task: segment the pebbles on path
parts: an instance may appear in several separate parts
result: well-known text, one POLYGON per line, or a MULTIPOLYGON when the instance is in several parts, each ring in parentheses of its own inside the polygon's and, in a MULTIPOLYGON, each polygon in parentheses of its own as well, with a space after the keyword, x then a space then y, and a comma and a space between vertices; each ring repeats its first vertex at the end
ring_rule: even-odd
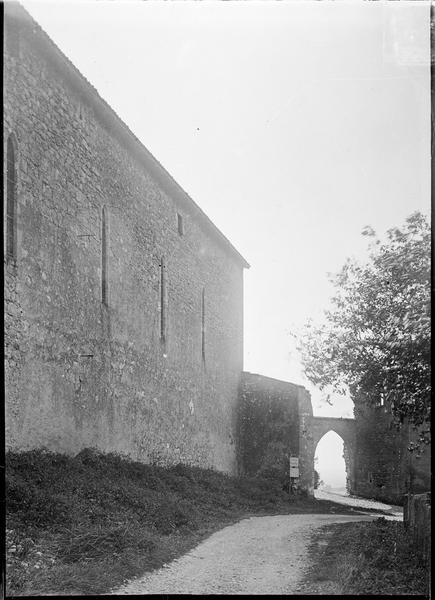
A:
POLYGON ((211 536, 185 555, 159 569, 134 580, 111 592, 115 594, 124 595, 137 594, 291 594, 297 592, 298 585, 302 579, 308 560, 308 545, 313 531, 326 524, 372 520, 379 515, 359 515, 299 514, 247 518, 234 525, 228 526, 211 536))

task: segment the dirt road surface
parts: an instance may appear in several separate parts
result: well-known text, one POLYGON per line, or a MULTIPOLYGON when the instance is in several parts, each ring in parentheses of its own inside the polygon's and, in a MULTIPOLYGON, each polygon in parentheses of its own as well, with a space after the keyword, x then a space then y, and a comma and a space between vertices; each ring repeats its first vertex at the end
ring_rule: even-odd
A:
POLYGON ((381 510, 387 520, 403 520, 403 507, 384 503, 376 500, 362 498, 355 496, 349 496, 328 491, 319 490, 315 490, 314 495, 316 499, 331 501, 340 504, 353 507, 360 512, 366 509, 377 510, 381 510), (384 514, 389 512, 389 516, 384 514))
POLYGON ((263 594, 291 594, 298 593, 298 588, 308 563, 308 546, 311 536, 316 529, 326 524, 373 520, 380 515, 366 515, 297 514, 247 518, 234 525, 229 526, 212 535, 188 553, 160 569, 147 574, 112 591, 113 594, 263 594))

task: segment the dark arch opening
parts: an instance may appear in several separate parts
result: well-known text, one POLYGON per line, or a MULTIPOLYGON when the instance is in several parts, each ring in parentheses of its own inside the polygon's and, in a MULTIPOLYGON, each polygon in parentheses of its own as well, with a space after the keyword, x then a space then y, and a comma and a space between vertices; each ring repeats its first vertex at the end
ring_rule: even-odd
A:
POLYGON ((13 260, 16 258, 16 244, 17 198, 17 192, 16 143, 13 133, 8 137, 7 144, 7 170, 6 174, 7 182, 7 188, 6 192, 7 196, 6 209, 6 254, 8 259, 13 260))

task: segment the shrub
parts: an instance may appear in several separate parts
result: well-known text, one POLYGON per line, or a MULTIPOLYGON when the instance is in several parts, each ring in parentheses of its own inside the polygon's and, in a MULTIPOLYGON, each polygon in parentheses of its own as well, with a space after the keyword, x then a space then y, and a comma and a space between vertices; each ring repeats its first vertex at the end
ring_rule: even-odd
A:
POLYGON ((91 558, 95 559, 104 558, 108 555, 121 553, 125 549, 151 552, 155 548, 156 543, 150 533, 133 522, 129 524, 112 525, 112 527, 95 526, 89 529, 66 533, 60 542, 59 551, 59 555, 66 563, 70 563, 91 558))

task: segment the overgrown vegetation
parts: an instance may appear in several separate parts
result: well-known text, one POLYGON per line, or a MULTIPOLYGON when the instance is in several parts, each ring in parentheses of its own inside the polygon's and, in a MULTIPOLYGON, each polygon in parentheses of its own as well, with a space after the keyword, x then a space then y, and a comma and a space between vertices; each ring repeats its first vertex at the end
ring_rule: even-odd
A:
POLYGON ((366 227, 362 233, 371 239, 365 263, 349 259, 339 273, 331 278, 335 291, 330 310, 324 311, 324 320, 316 326, 311 321, 307 323, 299 342, 306 375, 312 383, 323 389, 344 394, 349 391, 355 403, 364 402, 370 406, 382 404, 388 409, 399 428, 406 418, 415 428, 419 435, 419 440, 410 443, 410 450, 420 451, 430 440, 431 375, 430 346, 430 300, 431 234, 428 219, 418 211, 409 216, 401 228, 395 227, 387 231, 385 239, 382 243, 371 227, 366 227))
POLYGON ((50 593, 75 594, 100 594, 120 585, 126 580, 160 566, 193 547, 204 537, 226 525, 253 514, 273 514, 317 512, 350 512, 347 508, 328 502, 294 497, 290 499, 278 480, 271 478, 237 478, 213 471, 180 465, 168 468, 134 462, 114 454, 103 455, 93 450, 85 450, 73 457, 41 450, 22 453, 7 453, 6 459, 7 547, 7 595, 42 595, 50 593))
POLYGON ((312 542, 310 548, 311 565, 302 588, 303 593, 363 595, 426 595, 429 591, 429 566, 422 561, 411 538, 404 529, 403 522, 391 521, 380 518, 375 521, 329 525, 321 529, 312 542))

